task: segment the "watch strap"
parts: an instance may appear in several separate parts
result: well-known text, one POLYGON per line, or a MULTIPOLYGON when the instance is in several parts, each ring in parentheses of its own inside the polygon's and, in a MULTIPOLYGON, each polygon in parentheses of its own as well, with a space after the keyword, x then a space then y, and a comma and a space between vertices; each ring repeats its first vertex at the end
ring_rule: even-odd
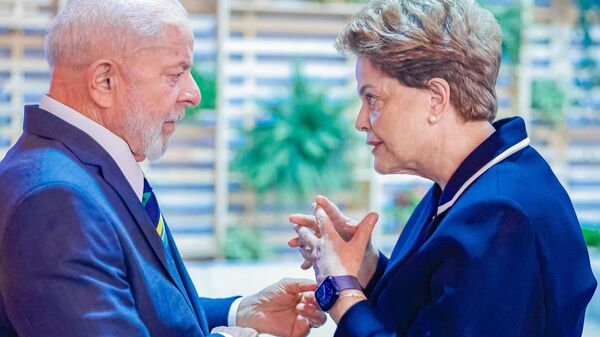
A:
POLYGON ((338 291, 340 291, 348 289, 354 289, 361 290, 362 292, 363 289, 358 280, 355 276, 347 275, 343 275, 341 276, 334 276, 333 275, 332 280, 335 284, 338 291))

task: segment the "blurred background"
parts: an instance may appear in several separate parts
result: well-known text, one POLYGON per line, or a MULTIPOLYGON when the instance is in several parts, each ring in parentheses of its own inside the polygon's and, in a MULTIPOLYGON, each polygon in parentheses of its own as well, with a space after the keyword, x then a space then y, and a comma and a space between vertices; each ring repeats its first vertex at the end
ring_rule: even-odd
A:
MULTIPOLYGON (((193 74, 202 92, 202 105, 187 111, 186 119, 179 124, 164 158, 143 164, 181 252, 202 295, 217 296, 251 293, 285 276, 314 277, 310 271, 301 271, 299 254, 286 246, 294 233, 286 217, 293 212, 309 213, 312 200, 317 193, 328 195, 350 216, 360 217, 369 210, 377 210, 382 215, 373 240, 385 252, 390 252, 410 213, 432 182, 409 176, 379 176, 373 170, 370 152, 352 125, 358 108, 353 58, 339 55, 332 45, 344 24, 367 1, 235 0, 183 0, 189 12, 196 41, 193 74)), ((600 272, 600 183, 600 0, 491 0, 479 2, 493 12, 503 29, 503 58, 497 85, 500 118, 519 114, 526 120, 533 146, 546 158, 572 197, 590 252, 597 277, 600 272)), ((23 104, 35 104, 47 92, 50 77, 43 51, 44 29, 65 0, 0 0, 0 160, 21 133, 23 104)), ((600 296, 596 296, 588 309, 584 337, 600 336, 600 296)), ((330 322, 323 329, 312 332, 311 336, 332 336, 334 327, 330 322)))

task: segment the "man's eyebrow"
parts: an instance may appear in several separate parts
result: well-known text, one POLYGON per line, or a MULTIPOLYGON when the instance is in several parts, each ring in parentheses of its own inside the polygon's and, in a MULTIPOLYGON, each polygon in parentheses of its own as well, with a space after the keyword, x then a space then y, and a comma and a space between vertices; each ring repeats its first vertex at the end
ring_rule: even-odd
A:
POLYGON ((169 68, 181 67, 185 71, 191 68, 191 64, 190 63, 186 61, 182 61, 182 62, 175 64, 171 65, 169 68))
POLYGON ((359 96, 363 96, 365 91, 369 88, 373 87, 369 84, 365 84, 367 85, 363 85, 359 90, 359 96))

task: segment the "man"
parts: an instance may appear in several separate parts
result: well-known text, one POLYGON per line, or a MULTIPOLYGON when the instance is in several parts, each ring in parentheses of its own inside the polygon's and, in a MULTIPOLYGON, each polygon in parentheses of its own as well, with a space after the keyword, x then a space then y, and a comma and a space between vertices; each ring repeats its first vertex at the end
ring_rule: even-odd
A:
POLYGON ((183 117, 185 107, 199 104, 200 93, 190 74, 192 62, 193 34, 184 9, 177 0, 71 0, 48 28, 46 39, 46 52, 52 73, 49 95, 43 97, 39 106, 26 106, 23 134, 0 164, 0 336, 207 336, 212 328, 215 336, 255 336, 259 331, 282 336, 305 336, 312 326, 323 324, 325 317, 316 308, 311 292, 315 285, 309 281, 283 280, 254 295, 243 298, 199 299, 158 206, 158 202, 138 163, 147 158, 157 158, 165 152, 167 139, 174 131, 176 122, 183 117))

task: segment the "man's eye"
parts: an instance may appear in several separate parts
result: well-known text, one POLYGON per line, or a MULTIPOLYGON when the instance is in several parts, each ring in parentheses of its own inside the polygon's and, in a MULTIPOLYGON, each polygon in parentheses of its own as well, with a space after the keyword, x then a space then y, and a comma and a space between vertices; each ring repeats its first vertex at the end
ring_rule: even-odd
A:
POLYGON ((375 97, 371 95, 366 95, 366 99, 369 105, 369 106, 373 106, 375 105, 377 101, 375 97))
POLYGON ((183 73, 184 72, 179 72, 181 73, 170 75, 175 79, 179 79, 183 73))

